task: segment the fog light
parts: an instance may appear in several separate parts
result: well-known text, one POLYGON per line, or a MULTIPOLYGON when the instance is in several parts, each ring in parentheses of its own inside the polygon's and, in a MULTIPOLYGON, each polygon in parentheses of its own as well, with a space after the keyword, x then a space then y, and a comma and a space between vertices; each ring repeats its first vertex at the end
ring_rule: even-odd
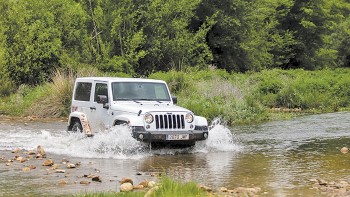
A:
POLYGON ((191 123, 190 128, 191 129, 193 129, 193 125, 191 123))
POLYGON ((141 134, 137 137, 140 137, 138 138, 142 140, 144 138, 143 134, 141 134))
POLYGON ((150 129, 150 125, 146 125, 146 129, 150 129))
POLYGON ((208 134, 206 133, 204 133, 204 137, 205 139, 208 138, 208 134))

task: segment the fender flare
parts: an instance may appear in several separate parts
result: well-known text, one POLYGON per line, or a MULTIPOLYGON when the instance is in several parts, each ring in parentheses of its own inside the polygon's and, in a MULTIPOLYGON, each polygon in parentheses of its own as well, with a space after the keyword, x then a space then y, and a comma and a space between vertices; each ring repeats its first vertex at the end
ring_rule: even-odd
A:
POLYGON ((118 115, 120 116, 116 116, 114 121, 112 126, 117 125, 121 123, 125 123, 130 126, 144 126, 143 120, 143 116, 126 115, 118 115))
POLYGON ((69 115, 68 126, 68 131, 72 126, 73 120, 75 119, 79 119, 80 122, 83 129, 83 132, 88 136, 93 136, 93 134, 90 127, 89 122, 85 113, 79 112, 73 112, 69 115))

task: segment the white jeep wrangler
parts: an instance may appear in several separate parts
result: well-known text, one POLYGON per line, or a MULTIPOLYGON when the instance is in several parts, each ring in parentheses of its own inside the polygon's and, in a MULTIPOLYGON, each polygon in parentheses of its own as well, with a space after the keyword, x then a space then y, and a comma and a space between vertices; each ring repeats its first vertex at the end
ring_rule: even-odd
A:
POLYGON ((73 132, 83 132, 88 136, 92 136, 97 132, 105 131, 116 125, 126 125, 130 128, 132 136, 137 140, 152 143, 194 145, 196 141, 208 139, 208 124, 206 119, 200 116, 196 116, 189 110, 175 105, 177 101, 176 97, 171 97, 165 81, 148 79, 99 77, 76 78, 72 100, 71 111, 68 121, 68 131, 73 132))

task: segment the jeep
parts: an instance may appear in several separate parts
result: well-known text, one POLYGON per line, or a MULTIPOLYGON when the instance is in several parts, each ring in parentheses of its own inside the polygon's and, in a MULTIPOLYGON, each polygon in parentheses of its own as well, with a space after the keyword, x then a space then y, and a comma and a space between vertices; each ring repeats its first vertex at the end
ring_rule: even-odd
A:
POLYGON ((71 111, 68 121, 68 132, 82 132, 88 136, 92 136, 96 133, 105 131, 116 125, 126 125, 130 130, 131 136, 139 141, 148 143, 179 144, 193 146, 196 141, 205 140, 208 138, 208 124, 206 118, 194 115, 190 110, 177 106, 177 98, 171 96, 167 85, 164 81, 160 80, 133 78, 97 77, 84 77, 76 79, 71 104, 71 111))

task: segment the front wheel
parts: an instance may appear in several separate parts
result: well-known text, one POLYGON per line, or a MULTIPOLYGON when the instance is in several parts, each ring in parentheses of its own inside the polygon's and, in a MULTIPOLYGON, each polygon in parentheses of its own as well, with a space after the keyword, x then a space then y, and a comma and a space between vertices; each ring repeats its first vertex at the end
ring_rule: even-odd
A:
POLYGON ((76 121, 73 123, 72 130, 70 130, 74 133, 81 132, 82 134, 83 130, 81 123, 78 121, 76 121))

